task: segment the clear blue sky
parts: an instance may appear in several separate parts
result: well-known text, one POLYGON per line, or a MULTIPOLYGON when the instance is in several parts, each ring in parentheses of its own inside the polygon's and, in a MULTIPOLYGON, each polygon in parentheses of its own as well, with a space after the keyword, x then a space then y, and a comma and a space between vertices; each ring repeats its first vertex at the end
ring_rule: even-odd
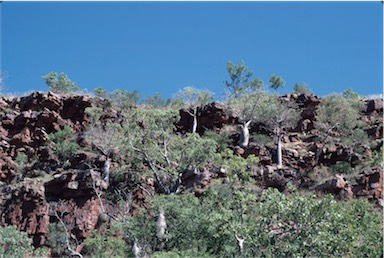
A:
POLYGON ((22 93, 26 91, 48 89, 41 77, 51 71, 64 72, 81 87, 91 91, 100 85, 109 91, 116 89, 139 90, 144 97, 160 92, 166 98, 186 86, 212 90, 221 98, 225 87, 223 82, 229 78, 225 67, 228 61, 236 62, 243 60, 256 75, 267 83, 270 76, 275 73, 282 76, 286 83, 283 93, 290 92, 295 83, 307 83, 316 94, 323 95, 351 88, 358 93, 365 95, 382 93, 383 77, 383 15, 382 2, 371 2, 5 2, 1 2, 1 70, 6 73, 6 91, 22 93))

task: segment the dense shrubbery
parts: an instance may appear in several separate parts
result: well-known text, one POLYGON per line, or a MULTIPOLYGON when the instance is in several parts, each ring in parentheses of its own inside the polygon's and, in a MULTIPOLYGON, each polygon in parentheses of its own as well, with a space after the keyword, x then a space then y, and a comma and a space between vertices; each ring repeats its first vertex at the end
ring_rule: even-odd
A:
POLYGON ((53 148, 56 154, 61 160, 65 161, 73 154, 79 149, 79 145, 74 141, 73 137, 74 135, 72 130, 69 126, 65 126, 63 129, 49 135, 49 139, 53 142, 53 148))
MULTIPOLYGON (((104 197, 123 210, 102 228, 92 232, 84 242, 84 253, 92 257, 134 257, 132 246, 153 257, 342 257, 382 257, 382 214, 369 203, 363 200, 337 202, 330 196, 318 197, 297 192, 292 184, 288 183, 287 189, 293 193, 285 195, 274 189, 261 191, 252 180, 251 169, 259 164, 259 157, 251 154, 244 158, 234 152, 235 144, 233 134, 224 130, 217 132, 206 130, 204 136, 196 133, 200 105, 212 100, 212 93, 186 86, 173 100, 164 101, 159 94, 148 98, 143 105, 138 106, 140 96, 138 91, 116 90, 110 94, 101 88, 94 90, 97 96, 110 99, 120 123, 100 121, 105 107, 92 107, 85 110, 92 123, 83 133, 84 140, 89 143, 84 150, 97 152, 113 160, 110 187, 104 197), (213 167, 226 169, 226 184, 212 179, 211 188, 198 197, 181 185, 183 173, 200 172, 213 167), (148 200, 149 206, 134 217, 128 215, 131 206, 129 195, 150 177, 154 180, 156 194, 148 200), (180 118, 178 109, 183 107, 193 117, 190 133, 178 133, 176 126, 180 118), (164 235, 159 234, 158 221, 164 213, 166 225, 164 235)), ((262 144, 272 149, 276 146, 279 167, 282 167, 282 136, 297 125, 301 114, 297 106, 286 103, 276 96, 265 92, 263 82, 257 78, 251 79, 253 72, 247 69, 244 63, 228 64, 227 69, 231 78, 226 84, 230 98, 225 104, 238 112, 242 130, 239 134, 247 137, 246 144, 240 146, 246 150, 250 142, 262 144), (250 134, 251 123, 256 123, 262 127, 263 134, 258 133, 250 134)), ((323 147, 338 143, 347 145, 357 152, 362 141, 368 141, 357 96, 352 91, 347 91, 342 95, 331 95, 323 99, 318 107, 314 125, 321 148, 314 155, 317 160, 323 147)), ((0 228, 0 257, 27 257, 33 255, 33 249, 27 235, 11 227, 0 228)), ((49 143, 62 166, 81 147, 75 142, 73 130, 69 126, 49 135, 49 143)), ((46 244, 53 249, 52 253, 62 256, 71 255, 69 244, 69 231, 63 223, 50 223, 46 244)), ((64 74, 51 73, 44 77, 51 90, 61 93, 71 93, 80 89, 64 74)), ((356 168, 349 158, 321 168, 320 175, 332 176, 339 173, 349 174, 356 168)), ((382 164, 382 149, 376 151, 366 166, 377 166, 382 164)), ((28 156, 20 151, 15 159, 21 171, 28 162, 28 156)), ((269 81, 273 89, 279 89, 285 83, 280 76, 272 76, 269 81)), ((296 85, 295 93, 310 93, 306 86, 296 85)))
POLYGON ((125 230, 128 239, 135 240, 149 252, 155 252, 155 257, 186 257, 190 256, 223 257, 323 257, 348 257, 352 255, 356 257, 382 257, 382 216, 380 211, 372 211, 372 205, 363 200, 357 200, 345 202, 337 202, 330 196, 319 198, 296 194, 287 196, 273 189, 266 190, 259 196, 244 189, 236 190, 227 185, 220 185, 208 191, 201 199, 190 194, 155 197, 152 201, 152 207, 129 221, 125 230), (161 246, 156 236, 156 215, 160 208, 164 210, 167 223, 166 244, 161 246), (244 239, 244 245, 241 253, 238 239, 244 239))
POLYGON ((0 257, 24 258, 27 257, 42 257, 46 254, 46 250, 40 248, 35 250, 32 244, 32 240, 28 237, 27 233, 18 231, 15 226, 8 226, 6 227, 0 227, 0 257))

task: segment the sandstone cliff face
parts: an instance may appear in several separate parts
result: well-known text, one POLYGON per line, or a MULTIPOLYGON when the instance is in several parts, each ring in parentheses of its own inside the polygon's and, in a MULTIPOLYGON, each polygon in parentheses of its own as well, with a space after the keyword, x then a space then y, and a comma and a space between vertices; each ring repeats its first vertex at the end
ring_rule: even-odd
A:
MULTIPOLYGON (((112 109, 108 101, 98 99, 85 95, 59 95, 52 93, 35 92, 28 96, 13 98, 0 96, 0 225, 16 225, 19 230, 26 231, 32 238, 35 246, 45 245, 49 224, 58 221, 57 214, 65 221, 74 237, 79 240, 86 238, 91 230, 99 227, 99 219, 102 214, 117 217, 124 213, 136 214, 140 208, 148 205, 145 199, 156 192, 155 180, 149 177, 144 178, 140 188, 130 189, 131 202, 129 207, 117 208, 107 202, 102 196, 114 187, 101 178, 102 170, 106 157, 100 153, 80 150, 70 157, 68 164, 62 164, 53 153, 49 143, 48 134, 56 132, 68 125, 78 136, 78 142, 83 146, 90 145, 82 137, 82 133, 91 121, 86 112, 87 107, 100 107, 103 112, 100 121, 104 122, 124 123, 124 117, 118 112, 112 109), (36 161, 29 167, 22 170, 19 158, 21 152, 29 162, 36 161)), ((347 177, 341 173, 329 177, 324 181, 321 172, 322 168, 333 165, 348 158, 351 165, 357 164, 370 156, 382 146, 383 129, 383 100, 368 100, 364 102, 365 108, 361 119, 368 125, 366 131, 372 140, 371 146, 363 146, 365 155, 357 154, 347 146, 342 144, 324 147, 312 141, 316 131, 314 127, 316 106, 322 101, 317 96, 303 94, 299 95, 293 94, 281 97, 286 101, 296 102, 301 109, 301 119, 295 128, 283 137, 283 168, 278 169, 275 164, 275 151, 273 146, 252 142, 246 150, 236 145, 239 137, 238 118, 235 112, 227 109, 224 104, 215 102, 198 109, 198 124, 197 131, 200 135, 209 130, 219 133, 223 130, 230 132, 234 153, 245 158, 252 154, 258 156, 260 161, 259 166, 252 169, 252 175, 261 187, 274 187, 287 192, 290 184, 306 189, 333 194, 340 199, 362 197, 382 204, 383 168, 377 167, 357 172, 355 177, 347 177), (318 180, 314 177, 309 177, 310 173, 319 173, 318 180), (320 154, 317 162, 315 153, 320 154)), ((202 170, 185 173, 180 180, 186 189, 199 189, 195 194, 200 194, 215 179, 227 180, 225 170, 213 167, 208 167, 202 170)), ((176 126, 179 132, 189 132, 192 118, 186 110, 180 110, 180 120, 176 126)), ((250 129, 251 133, 269 134, 259 125, 253 125, 250 129)), ((118 163, 113 161, 112 167, 119 167, 118 163)))

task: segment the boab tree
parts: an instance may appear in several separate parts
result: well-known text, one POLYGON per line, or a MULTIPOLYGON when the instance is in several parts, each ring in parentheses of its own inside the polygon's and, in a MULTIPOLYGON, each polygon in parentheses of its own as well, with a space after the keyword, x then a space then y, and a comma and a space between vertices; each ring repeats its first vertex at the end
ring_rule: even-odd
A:
POLYGON ((276 138, 277 163, 278 167, 282 167, 282 138, 287 129, 296 126, 301 115, 294 104, 289 102, 284 102, 274 95, 270 95, 262 92, 248 95, 245 95, 238 99, 231 102, 231 107, 238 111, 240 120, 245 124, 241 126, 241 133, 239 145, 245 149, 249 143, 249 127, 252 122, 256 122, 264 124, 268 130, 272 131, 276 138))
POLYGON ((181 101, 184 105, 189 115, 193 116, 193 121, 191 129, 191 133, 195 133, 197 129, 198 123, 198 117, 199 107, 200 107, 209 103, 213 101, 213 93, 207 90, 202 90, 189 86, 187 86, 178 92, 176 96, 176 99, 181 101))

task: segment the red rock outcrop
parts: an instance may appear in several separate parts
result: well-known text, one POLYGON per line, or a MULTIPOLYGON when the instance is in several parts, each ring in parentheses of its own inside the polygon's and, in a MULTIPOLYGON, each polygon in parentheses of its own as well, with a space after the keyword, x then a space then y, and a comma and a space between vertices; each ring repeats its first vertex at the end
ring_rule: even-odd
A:
POLYGON ((15 225, 18 230, 27 232, 32 238, 35 246, 41 246, 44 244, 46 235, 48 233, 49 217, 49 206, 47 200, 46 202, 45 189, 43 183, 37 180, 35 181, 26 181, 19 185, 12 185, 2 188, 0 193, 1 209, 0 223, 2 226, 9 225, 15 225))

